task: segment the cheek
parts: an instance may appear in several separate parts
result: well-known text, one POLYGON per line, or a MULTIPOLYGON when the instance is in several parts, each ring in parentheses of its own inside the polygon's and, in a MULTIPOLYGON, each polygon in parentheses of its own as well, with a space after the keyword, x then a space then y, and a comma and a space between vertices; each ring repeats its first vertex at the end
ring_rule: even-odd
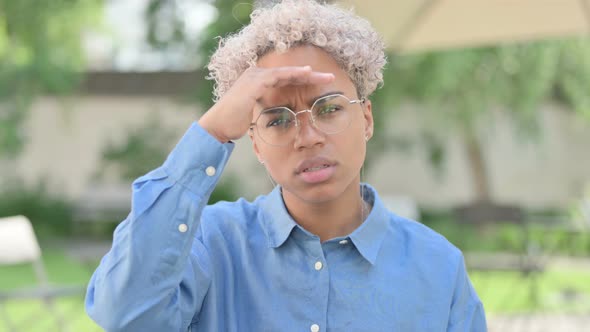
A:
POLYGON ((289 159, 289 153, 286 148, 269 147, 259 148, 261 159, 264 160, 264 165, 269 172, 273 178, 280 178, 282 173, 289 171, 290 168, 292 168, 288 161, 289 159))
POLYGON ((364 117, 360 116, 354 119, 348 131, 347 135, 350 140, 350 144, 354 144, 356 146, 365 146, 366 141, 365 138, 366 133, 365 128, 365 121, 364 117))
POLYGON ((355 168, 360 167, 364 160, 366 151, 366 144, 364 136, 364 129, 359 126, 355 126, 338 137, 334 137, 338 147, 340 157, 347 160, 350 168, 355 168))
POLYGON ((364 125, 364 118, 362 118, 361 121, 357 122, 354 127, 349 134, 349 139, 348 144, 349 148, 352 154, 351 158, 361 164, 362 164, 365 158, 366 150, 365 128, 364 125))
POLYGON ((364 161, 366 153, 366 146, 364 136, 358 136, 354 141, 350 143, 352 154, 351 158, 355 161, 355 167, 360 167, 364 161))

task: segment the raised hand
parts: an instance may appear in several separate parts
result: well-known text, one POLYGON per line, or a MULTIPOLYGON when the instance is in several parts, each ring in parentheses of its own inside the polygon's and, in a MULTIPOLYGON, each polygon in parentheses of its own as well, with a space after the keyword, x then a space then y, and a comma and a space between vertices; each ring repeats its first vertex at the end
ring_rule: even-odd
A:
POLYGON ((281 67, 267 68, 251 67, 244 72, 221 99, 200 118, 199 124, 213 136, 223 143, 241 138, 248 130, 252 120, 253 110, 256 103, 264 94, 267 89, 277 88, 289 85, 309 85, 326 84, 334 81, 334 75, 330 73, 314 72, 308 65, 299 67, 281 67))

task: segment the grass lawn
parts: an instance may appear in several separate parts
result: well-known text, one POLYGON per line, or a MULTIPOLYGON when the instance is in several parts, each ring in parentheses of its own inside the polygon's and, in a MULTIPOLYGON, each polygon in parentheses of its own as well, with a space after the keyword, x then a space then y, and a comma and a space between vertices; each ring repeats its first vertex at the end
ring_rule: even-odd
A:
MULTIPOLYGON (((16 300, 5 303, 5 311, 20 331, 41 332, 53 331, 60 332, 54 318, 49 312, 43 302, 38 300, 16 300)), ((85 266, 67 257, 63 252, 56 250, 43 250, 44 262, 51 284, 62 285, 85 285, 90 278, 94 266, 85 266)), ((57 301, 56 310, 61 313, 67 322, 68 331, 74 332, 85 331, 83 332, 103 331, 86 315, 83 304, 84 294, 82 291, 78 296, 63 298, 57 301)), ((25 288, 36 285, 35 273, 30 265, 19 265, 7 267, 0 267, 0 291, 14 289, 25 288)), ((0 315, 0 332, 7 332, 8 328, 0 315)))
MULTIPOLYGON (((512 272, 471 272, 470 276, 488 314, 499 314, 531 312, 580 313, 590 313, 590 270, 547 270, 534 281, 512 272), (531 296, 531 286, 536 284, 537 294, 536 299, 531 296)), ((94 266, 86 266, 69 258, 60 250, 44 249, 44 260, 51 282, 55 284, 74 285, 87 284, 94 266)), ((6 304, 6 310, 11 317, 20 322, 23 331, 58 331, 53 319, 40 301, 11 301, 6 304)), ((58 301, 58 309, 67 318, 70 330, 75 332, 82 331, 86 332, 101 331, 85 314, 83 303, 83 293, 79 296, 58 301)), ((34 272, 27 266, 0 267, 0 290, 5 290, 29 286, 35 283, 34 272)), ((0 332, 6 332, 7 328, 0 319, 0 332)))
POLYGON ((484 305, 487 313, 500 314, 527 313, 533 312, 554 313, 590 314, 590 270, 573 269, 563 270, 549 269, 533 278, 524 276, 516 272, 470 272, 470 278, 484 305))

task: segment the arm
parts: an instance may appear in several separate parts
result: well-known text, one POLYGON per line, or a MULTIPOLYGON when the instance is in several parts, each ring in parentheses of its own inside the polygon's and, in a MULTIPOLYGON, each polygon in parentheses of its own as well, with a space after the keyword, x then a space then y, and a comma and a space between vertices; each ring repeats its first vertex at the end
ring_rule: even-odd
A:
POLYGON ((90 316, 108 331, 185 331, 193 318, 199 311, 211 280, 209 256, 197 233, 202 211, 233 149, 233 143, 222 144, 197 125, 193 124, 170 155, 163 166, 136 180, 133 185, 132 209, 130 215, 116 229, 112 248, 104 258, 92 277, 88 289, 86 300, 86 310, 90 316))
POLYGON ((232 143, 221 144, 244 136, 252 121, 254 106, 267 89, 290 85, 326 84, 334 80, 334 74, 314 72, 308 67, 252 68, 244 72, 231 88, 185 135, 162 167, 136 180, 133 185, 132 211, 126 220, 120 224, 115 232, 113 247, 103 259, 90 281, 86 299, 86 309, 90 316, 108 331, 185 331, 195 315, 199 313, 213 276, 210 266, 211 255, 204 246, 198 231, 201 213, 225 165, 233 147, 232 143))
POLYGON ((447 329, 448 332, 483 332, 487 331, 486 319, 483 306, 474 289, 468 277, 462 255, 461 254, 457 276, 451 308, 449 322, 447 329))

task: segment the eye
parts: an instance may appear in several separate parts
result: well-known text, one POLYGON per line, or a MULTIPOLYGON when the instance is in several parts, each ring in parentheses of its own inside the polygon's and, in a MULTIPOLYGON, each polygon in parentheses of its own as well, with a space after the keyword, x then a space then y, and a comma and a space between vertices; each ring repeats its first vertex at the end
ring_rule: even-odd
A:
POLYGON ((335 112, 342 110, 342 106, 341 106, 337 104, 326 104, 319 106, 317 111, 316 114, 321 116, 324 115, 328 115, 335 112))
POLYGON ((288 128, 292 125, 293 121, 292 115, 290 112, 283 109, 274 109, 264 112, 261 116, 261 121, 260 123, 264 124, 264 128, 288 128))
POLYGON ((288 118, 276 118, 278 119, 274 119, 267 122, 266 127, 276 127, 278 126, 283 127, 285 128, 290 126, 292 122, 292 120, 288 118))

